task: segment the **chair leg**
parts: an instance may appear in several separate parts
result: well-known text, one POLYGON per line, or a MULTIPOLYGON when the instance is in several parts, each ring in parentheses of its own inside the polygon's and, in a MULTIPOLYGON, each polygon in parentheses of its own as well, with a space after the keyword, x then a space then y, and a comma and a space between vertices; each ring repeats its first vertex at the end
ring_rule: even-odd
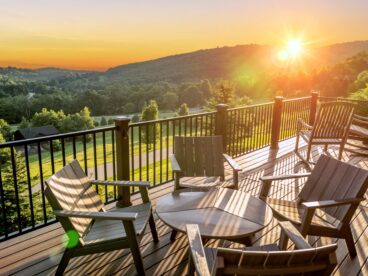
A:
POLYGON ((177 231, 173 229, 171 234, 170 239, 172 242, 175 241, 177 233, 177 231))
POLYGON ((188 249, 188 271, 187 275, 190 276, 194 276, 195 274, 195 268, 191 254, 190 249, 189 247, 188 249))
POLYGON ((159 240, 157 232, 155 223, 152 213, 151 214, 149 220, 149 224, 151 231, 151 232, 154 242, 158 242, 159 240))
POLYGON ((342 145, 340 145, 339 149, 338 160, 341 160, 342 158, 343 150, 344 146, 342 145))
POLYGON ((132 246, 130 247, 134 262, 136 269, 138 275, 145 275, 145 269, 144 271, 143 261, 139 247, 138 243, 134 246, 132 246))
POLYGON ((75 250, 71 249, 65 249, 65 250, 63 254, 62 258, 59 264, 56 272, 55 275, 60 276, 58 275, 63 275, 66 268, 68 264, 70 259, 72 258, 73 252, 75 250))
POLYGON ((299 134, 297 134, 296 138, 295 147, 294 151, 297 153, 298 153, 299 141, 299 134))
POLYGON ((134 225, 132 221, 123 221, 123 223, 128 239, 128 243, 131 251, 136 269, 138 275, 145 275, 145 271, 144 269, 142 256, 140 251, 139 244, 137 236, 134 225))
POLYGON ((312 147, 311 143, 308 143, 307 147, 307 151, 306 155, 307 153, 306 157, 306 161, 309 162, 310 158, 311 150, 311 145, 312 147))
POLYGON ((345 241, 348 248, 349 254, 351 258, 354 258, 357 254, 353 237, 350 226, 346 232, 345 237, 345 241))

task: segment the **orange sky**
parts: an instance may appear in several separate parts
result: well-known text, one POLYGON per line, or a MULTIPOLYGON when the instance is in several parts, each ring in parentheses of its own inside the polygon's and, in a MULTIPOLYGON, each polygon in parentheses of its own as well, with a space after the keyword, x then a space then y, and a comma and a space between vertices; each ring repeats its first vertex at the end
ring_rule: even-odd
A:
POLYGON ((368 0, 310 0, 306 1, 284 0, 260 0, 256 1, 226 0, 184 0, 180 1, 166 0, 41 0, 0 0, 0 66, 13 66, 33 68, 51 66, 67 68, 104 70, 109 67, 132 62, 145 60, 173 54, 226 45, 231 46, 252 43, 281 45, 286 38, 298 36, 315 45, 322 45, 338 42, 368 39, 367 16, 368 0))

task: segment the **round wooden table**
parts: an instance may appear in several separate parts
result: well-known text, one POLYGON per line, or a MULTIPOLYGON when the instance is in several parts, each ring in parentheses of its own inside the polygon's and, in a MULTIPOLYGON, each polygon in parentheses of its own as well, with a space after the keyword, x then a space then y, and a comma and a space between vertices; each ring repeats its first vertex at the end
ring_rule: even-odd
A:
POLYGON ((166 195, 159 200, 156 207, 156 212, 159 218, 166 224, 175 230, 185 233, 185 224, 198 224, 199 229, 203 238, 207 239, 214 238, 231 240, 247 244, 251 241, 248 238, 265 227, 272 221, 272 210, 265 202, 242 191, 225 188, 218 188, 208 191, 196 191, 180 190, 166 195))

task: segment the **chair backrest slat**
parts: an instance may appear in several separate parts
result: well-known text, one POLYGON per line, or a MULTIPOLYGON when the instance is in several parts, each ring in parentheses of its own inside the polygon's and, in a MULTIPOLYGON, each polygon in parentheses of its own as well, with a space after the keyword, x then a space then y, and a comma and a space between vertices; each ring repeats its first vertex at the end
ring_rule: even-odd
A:
MULTIPOLYGON (((323 154, 319 159, 311 175, 308 179, 299 195, 300 201, 336 200, 350 198, 362 198, 368 187, 368 171, 338 160, 323 154)), ((351 207, 348 205, 324 209, 328 214, 341 221, 342 221, 351 207)))
POLYGON ((336 244, 332 244, 316 248, 305 249, 286 251, 251 251, 223 248, 218 248, 217 256, 223 258, 224 262, 224 268, 221 270, 222 274, 228 275, 232 274, 245 275, 301 275, 312 275, 315 273, 320 274, 331 269, 331 260, 330 256, 336 251, 337 246, 336 244))
MULTIPOLYGON (((73 211, 85 211, 96 212, 101 211, 103 204, 97 194, 91 186, 87 176, 85 174, 77 161, 73 160, 72 162, 50 177, 46 182, 48 191, 46 195, 53 209, 61 208, 62 210, 73 211)), ((62 225, 66 231, 70 230, 70 224, 75 229, 82 238, 91 224, 92 220, 87 218, 68 218, 69 223, 64 223, 65 220, 61 220, 62 225)))
POLYGON ((321 103, 318 110, 314 126, 312 131, 311 138, 322 138, 339 139, 343 139, 347 136, 352 119, 354 111, 354 104, 346 102, 330 102, 326 103, 321 103))
POLYGON ((224 176, 224 162, 222 154, 222 140, 221 136, 193 137, 176 136, 174 139, 174 150, 175 156, 182 170, 182 175, 191 177, 200 176, 224 176))

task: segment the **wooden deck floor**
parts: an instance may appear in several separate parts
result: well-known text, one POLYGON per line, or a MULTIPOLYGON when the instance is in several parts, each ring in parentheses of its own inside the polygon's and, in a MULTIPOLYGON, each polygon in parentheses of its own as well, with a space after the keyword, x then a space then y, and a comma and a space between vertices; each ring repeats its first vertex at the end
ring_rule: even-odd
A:
MULTIPOLYGON (((63 250, 62 243, 63 231, 58 223, 22 236, 0 243, 0 275, 53 275, 55 271, 63 250)), ((243 169, 240 186, 242 190, 258 195, 260 186, 259 177, 263 175, 275 175, 289 173, 305 172, 306 168, 293 153, 294 138, 280 143, 280 149, 272 152, 268 147, 237 158, 243 169)), ((141 244, 145 268, 148 275, 182 275, 186 273, 187 265, 187 241, 185 235, 179 234, 175 242, 170 242, 170 229, 155 217, 160 238, 159 243, 153 244, 148 228, 141 244)), ((357 210, 352 223, 352 227, 358 255, 355 259, 350 260, 344 241, 326 238, 308 237, 314 245, 337 242, 339 246, 337 254, 339 263, 334 275, 368 275, 368 205, 365 201, 357 210)), ((135 275, 135 270, 129 250, 121 250, 108 253, 91 255, 72 259, 66 271, 67 275, 83 275, 87 274, 100 275, 135 275)), ((292 199, 299 193, 302 184, 287 185, 279 183, 272 188, 273 197, 292 199)), ((279 230, 275 219, 271 224, 256 236, 256 244, 276 242, 279 236, 279 230)), ((150 190, 150 196, 154 203, 163 195, 169 193, 173 190, 172 182, 150 190)), ((368 158, 355 156, 345 152, 343 157, 346 162, 368 169, 368 158)), ((323 148, 315 147, 313 151, 313 158, 317 159, 323 148)), ((331 155, 336 155, 335 150, 332 146, 329 151, 331 155)), ((138 196, 133 196, 133 204, 139 202, 138 196)), ((233 247, 240 246, 236 244, 229 244, 233 247)))

